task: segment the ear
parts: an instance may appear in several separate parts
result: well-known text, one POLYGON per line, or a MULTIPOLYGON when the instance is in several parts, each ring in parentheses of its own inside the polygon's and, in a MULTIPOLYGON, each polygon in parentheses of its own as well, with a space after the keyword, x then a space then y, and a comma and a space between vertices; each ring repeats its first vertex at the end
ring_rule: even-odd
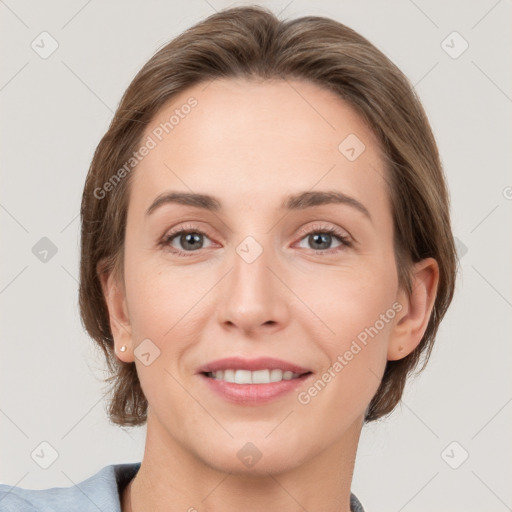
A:
POLYGON ((421 341, 429 322, 436 296, 439 279, 439 268, 435 258, 427 258, 415 264, 413 269, 412 290, 410 296, 405 289, 399 291, 398 302, 403 306, 395 321, 388 347, 387 360, 394 360, 402 359, 414 351, 421 341))
POLYGON ((132 331, 130 324, 125 291, 123 283, 118 282, 113 271, 103 271, 101 263, 96 267, 109 313, 110 324, 115 346, 115 353, 120 360, 126 362, 134 362, 133 352, 132 331), (122 353, 120 349, 124 345, 127 349, 122 353))

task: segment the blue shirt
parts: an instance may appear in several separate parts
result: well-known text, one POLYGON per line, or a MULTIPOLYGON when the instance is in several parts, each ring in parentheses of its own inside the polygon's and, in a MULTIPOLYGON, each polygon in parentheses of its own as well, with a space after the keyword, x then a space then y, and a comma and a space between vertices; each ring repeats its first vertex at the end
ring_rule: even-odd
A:
MULTIPOLYGON (((123 490, 140 468, 141 462, 135 463, 115 464, 106 466, 92 476, 74 486, 63 488, 63 487, 35 490, 0 484, 0 512, 71 512, 75 511, 84 512, 121 512, 121 498, 123 490)), ((365 512, 355 495, 351 494, 350 503, 352 512, 365 512)))

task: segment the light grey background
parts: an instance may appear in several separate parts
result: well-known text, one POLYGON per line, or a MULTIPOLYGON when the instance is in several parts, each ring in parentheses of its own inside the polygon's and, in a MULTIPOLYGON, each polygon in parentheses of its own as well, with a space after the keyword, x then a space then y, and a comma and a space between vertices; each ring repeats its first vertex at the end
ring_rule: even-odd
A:
MULTIPOLYGON (((124 2, 91 0, 32 2, 0 0, 1 77, 1 178, 0 205, 1 241, 0 301, 1 313, 0 406, 0 482, 31 489, 78 484, 107 464, 142 460, 146 428, 122 428, 108 424, 102 392, 103 360, 80 325, 77 302, 79 208, 83 184, 92 155, 123 93, 136 72, 159 47, 197 21, 234 3, 218 0, 124 2), (30 46, 46 30, 60 45, 54 53, 44 60, 30 46), (50 238, 58 252, 44 264, 31 250, 42 237, 50 238), (37 463, 35 453, 51 453, 47 441, 59 456, 46 470, 37 463)), ((440 330, 432 358, 424 373, 408 384, 402 405, 391 417, 363 429, 352 489, 369 511, 511 511, 512 444, 511 321, 512 304, 511 273, 512 239, 510 230, 512 205, 511 144, 512 138, 511 1, 318 1, 287 0, 261 3, 286 18, 313 14, 332 17, 360 32, 389 56, 414 83, 435 131, 451 192, 453 225, 462 258, 456 296, 440 330), (454 59, 466 40, 468 49, 454 59)))

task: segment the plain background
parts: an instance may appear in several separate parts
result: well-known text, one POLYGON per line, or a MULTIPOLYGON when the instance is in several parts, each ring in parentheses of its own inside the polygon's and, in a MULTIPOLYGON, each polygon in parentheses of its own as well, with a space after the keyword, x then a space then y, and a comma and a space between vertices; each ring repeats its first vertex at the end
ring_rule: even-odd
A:
MULTIPOLYGON (((27 488, 66 487, 82 481, 107 464, 141 461, 146 428, 121 428, 110 424, 105 413, 103 360, 82 328, 77 307, 77 282, 79 262, 79 208, 84 181, 94 150, 109 123, 122 94, 138 70, 158 48, 199 20, 227 6, 245 4, 218 0, 122 2, 74 1, 22 2, 0 1, 2 64, 0 79, 2 184, 0 194, 1 249, 0 294, 1 320, 0 401, 0 482, 27 488), (56 51, 44 60, 30 45, 45 30, 59 43, 56 51), (32 251, 43 236, 52 241, 58 251, 44 263, 32 251), (37 462, 36 452, 51 458, 52 448, 58 458, 45 470, 37 462)), ((451 194, 453 225, 461 260, 456 296, 442 325, 431 360, 424 373, 408 384, 402 405, 387 419, 368 426, 363 430, 352 488, 368 511, 504 511, 512 508, 512 435, 511 330, 512 324, 511 235, 512 186, 511 163, 512 119, 511 34, 512 8, 510 0, 452 1, 287 1, 259 2, 284 18, 315 15, 332 17, 358 31, 391 58, 412 81, 425 107, 437 139, 451 194)))

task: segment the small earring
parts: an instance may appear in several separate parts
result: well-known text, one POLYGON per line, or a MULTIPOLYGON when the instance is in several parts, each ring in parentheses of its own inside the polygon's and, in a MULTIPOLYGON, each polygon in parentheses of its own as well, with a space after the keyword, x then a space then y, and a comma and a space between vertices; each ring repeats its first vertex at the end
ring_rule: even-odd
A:
POLYGON ((127 348, 126 345, 124 345, 120 347, 120 351, 122 352, 126 351, 127 348))

